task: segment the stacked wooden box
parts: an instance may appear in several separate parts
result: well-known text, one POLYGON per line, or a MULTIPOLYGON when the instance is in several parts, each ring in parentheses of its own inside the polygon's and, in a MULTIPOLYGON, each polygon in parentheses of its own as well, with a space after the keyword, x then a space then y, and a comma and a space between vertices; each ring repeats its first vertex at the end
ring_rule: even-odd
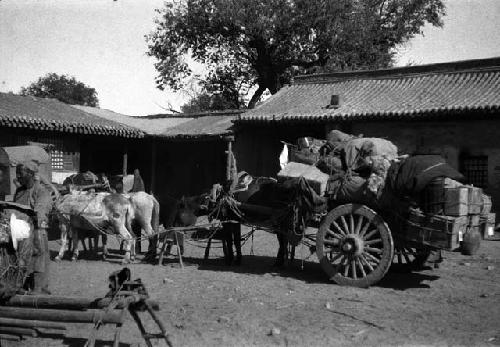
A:
POLYGON ((409 241, 413 241, 434 248, 451 250, 459 247, 459 235, 464 232, 468 224, 468 217, 466 216, 455 217, 451 216, 435 215, 430 215, 422 213, 420 210, 411 208, 408 220, 408 226, 405 237, 409 241))
POLYGON ((405 238, 410 241, 415 241, 431 247, 450 250, 459 247, 464 235, 465 234, 474 230, 480 232, 484 235, 491 234, 495 223, 495 214, 491 212, 491 198, 483 193, 482 189, 476 187, 464 185, 456 181, 449 179, 443 180, 444 188, 444 192, 443 201, 436 201, 440 206, 439 210, 443 214, 426 214, 418 209, 410 209, 408 227, 406 231, 405 238))

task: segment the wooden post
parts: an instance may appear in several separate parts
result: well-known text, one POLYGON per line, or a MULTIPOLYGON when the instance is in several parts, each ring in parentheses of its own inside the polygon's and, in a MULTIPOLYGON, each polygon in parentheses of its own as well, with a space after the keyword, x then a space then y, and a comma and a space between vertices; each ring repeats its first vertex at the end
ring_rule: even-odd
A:
POLYGON ((226 179, 227 181, 230 180, 231 176, 232 156, 231 157, 232 152, 232 142, 230 141, 228 141, 227 146, 227 156, 226 175, 226 179))
POLYGON ((156 152, 156 143, 154 139, 152 139, 151 142, 151 175, 150 194, 154 196, 155 191, 156 179, 156 157, 157 159, 156 152))
POLYGON ((110 323, 115 324, 122 323, 123 321, 122 311, 115 311, 105 312, 101 310, 99 311, 75 311, 46 309, 38 309, 14 307, 0 307, 0 317, 20 319, 33 319, 57 322, 82 323, 91 323, 100 321, 104 324, 110 323))
POLYGON ((232 178, 231 175, 232 168, 234 164, 233 161, 233 153, 232 142, 234 141, 234 137, 232 136, 226 136, 225 139, 227 143, 227 149, 226 154, 227 152, 226 169, 226 180, 228 181, 232 178))
POLYGON ((123 176, 125 176, 127 175, 128 163, 128 148, 127 144, 124 145, 123 156, 123 167, 122 172, 123 176))
POLYGON ((64 330, 67 328, 63 325, 58 323, 52 322, 48 322, 36 320, 12 319, 14 318, 0 318, 0 326, 5 326, 25 328, 42 328, 60 330, 64 330))
POLYGON ((12 327, 6 327, 0 326, 0 333, 3 334, 21 335, 28 336, 37 337, 37 332, 33 329, 24 328, 12 327))
POLYGON ((0 332, 0 343, 2 340, 11 341, 19 341, 21 340, 21 336, 17 335, 1 334, 0 332))
MULTIPOLYGON (((104 309, 112 302, 111 298, 92 299, 57 296, 48 296, 38 295, 34 296, 28 295, 15 295, 3 304, 6 306, 23 307, 31 308, 46 309, 82 310, 93 309, 104 309)), ((115 308, 118 309, 126 308, 129 304, 134 302, 134 297, 128 297, 130 298, 118 299, 115 308)), ((158 303, 149 299, 144 300, 155 309, 159 309, 158 303)), ((1 317, 0 319, 0 325, 1 323, 1 317)))

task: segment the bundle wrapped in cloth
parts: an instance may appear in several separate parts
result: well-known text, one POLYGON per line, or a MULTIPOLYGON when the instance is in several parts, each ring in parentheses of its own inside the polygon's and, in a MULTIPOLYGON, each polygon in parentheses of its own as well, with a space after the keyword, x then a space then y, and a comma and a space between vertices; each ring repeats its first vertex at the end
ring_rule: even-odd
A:
POLYGON ((101 192, 97 193, 84 191, 72 191, 71 193, 64 196, 57 203, 57 210, 63 214, 72 215, 78 215, 82 214, 94 216, 102 216, 103 213, 102 208, 102 201, 109 193, 101 192))
POLYGON ((302 137, 297 140, 297 146, 293 146, 295 147, 290 150, 290 158, 292 162, 295 162, 310 165, 315 165, 318 161, 320 157, 320 150, 323 146, 325 144, 325 140, 321 140, 310 137, 302 137))
POLYGON ((277 174, 278 182, 282 182, 288 179, 293 178, 297 178, 304 177, 311 187, 317 194, 321 195, 325 194, 328 182, 330 176, 322 172, 314 166, 309 165, 301 163, 290 162, 277 174))
MULTIPOLYGON (((310 138, 300 138, 294 155, 291 155, 291 162, 287 166, 283 165, 278 177, 284 179, 290 177, 305 177, 318 193, 330 195, 337 199, 353 202, 363 202, 377 197, 383 189, 391 163, 398 160, 398 149, 392 142, 379 138, 365 138, 344 133, 338 130, 332 130, 327 135, 326 140, 321 140, 310 138), (322 172, 326 175, 320 175, 318 171, 322 172)), ((280 157, 280 162, 284 161, 280 157)))

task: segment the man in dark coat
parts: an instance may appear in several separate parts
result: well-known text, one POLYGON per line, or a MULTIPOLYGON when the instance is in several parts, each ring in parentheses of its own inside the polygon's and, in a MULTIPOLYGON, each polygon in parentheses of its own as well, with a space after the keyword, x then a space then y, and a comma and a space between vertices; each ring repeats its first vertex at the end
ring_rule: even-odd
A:
POLYGON ((31 285, 27 285, 33 294, 51 294, 48 288, 50 256, 48 244, 47 230, 48 226, 48 216, 52 206, 52 201, 50 193, 36 178, 36 174, 38 171, 38 163, 35 161, 27 161, 17 165, 16 170, 16 177, 20 185, 14 196, 14 202, 28 206, 32 208, 36 214, 36 218, 34 222, 33 249, 32 257, 28 270, 30 274, 31 285))

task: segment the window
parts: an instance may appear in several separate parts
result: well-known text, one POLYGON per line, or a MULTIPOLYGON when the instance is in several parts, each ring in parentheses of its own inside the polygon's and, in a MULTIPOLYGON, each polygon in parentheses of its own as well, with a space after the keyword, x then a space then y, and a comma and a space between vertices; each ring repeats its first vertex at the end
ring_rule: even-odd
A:
POLYGON ((64 155, 63 151, 59 150, 56 149, 56 150, 51 151, 51 165, 53 170, 64 170, 64 155))
POLYGON ((462 159, 462 172, 466 179, 467 183, 471 184, 477 187, 483 188, 487 188, 488 184, 488 156, 467 156, 462 159))

